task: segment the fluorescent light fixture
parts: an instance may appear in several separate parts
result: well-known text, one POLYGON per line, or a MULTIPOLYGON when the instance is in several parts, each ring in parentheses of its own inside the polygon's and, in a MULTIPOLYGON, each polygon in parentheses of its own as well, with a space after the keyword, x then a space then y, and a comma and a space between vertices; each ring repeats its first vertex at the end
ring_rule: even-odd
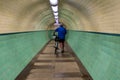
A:
POLYGON ((51 7, 53 11, 53 12, 57 12, 58 10, 58 6, 51 6, 51 7))
POLYGON ((57 5, 58 4, 58 0, 49 0, 51 5, 57 5))
POLYGON ((54 21, 57 23, 59 23, 58 19, 54 21))
POLYGON ((58 11, 57 13, 53 13, 54 15, 58 15, 58 11))
POLYGON ((59 21, 57 21, 53 24, 56 26, 59 26, 59 21))
POLYGON ((54 16, 54 18, 58 18, 58 16, 54 16))
POLYGON ((58 0, 49 0, 49 2, 50 2, 53 13, 56 24, 59 24, 58 13, 58 0))
POLYGON ((60 21, 56 20, 54 21, 57 23, 60 21))
POLYGON ((54 16, 56 23, 60 22, 57 20, 59 20, 58 17, 59 16, 54 16))

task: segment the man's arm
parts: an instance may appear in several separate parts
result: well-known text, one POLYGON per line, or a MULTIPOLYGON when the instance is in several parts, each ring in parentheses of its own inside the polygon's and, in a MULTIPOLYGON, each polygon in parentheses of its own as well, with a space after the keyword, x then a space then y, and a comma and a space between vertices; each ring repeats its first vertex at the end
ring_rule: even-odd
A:
POLYGON ((56 31, 54 32, 58 32, 58 28, 54 30, 56 31))
POLYGON ((67 31, 65 28, 65 33, 66 35, 67 31))

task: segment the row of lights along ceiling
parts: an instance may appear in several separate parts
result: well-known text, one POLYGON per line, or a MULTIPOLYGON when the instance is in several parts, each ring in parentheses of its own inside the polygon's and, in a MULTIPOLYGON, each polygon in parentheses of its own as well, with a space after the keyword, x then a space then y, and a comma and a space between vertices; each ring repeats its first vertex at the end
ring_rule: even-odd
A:
POLYGON ((50 2, 53 13, 56 25, 57 24, 59 24, 58 15, 58 0, 49 0, 50 2))

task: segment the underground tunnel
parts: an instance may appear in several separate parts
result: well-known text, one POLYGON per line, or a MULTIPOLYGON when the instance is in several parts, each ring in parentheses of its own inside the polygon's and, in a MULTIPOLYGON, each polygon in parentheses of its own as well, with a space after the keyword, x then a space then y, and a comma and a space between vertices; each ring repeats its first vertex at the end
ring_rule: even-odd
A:
MULTIPOLYGON (((59 22, 61 22, 64 24, 68 31, 67 39, 66 40, 76 55, 81 61, 84 66, 87 70, 93 79, 94 80, 120 80, 120 53, 119 55, 120 49, 120 4, 119 6, 120 0, 65 0, 59 0, 58 5, 58 10, 59 22)), ((52 31, 55 29, 54 24, 55 20, 54 17, 49 0, 0 0, 0 54, 0 74, 1 72, 0 80, 14 80, 32 59, 44 46, 51 38, 52 31)))

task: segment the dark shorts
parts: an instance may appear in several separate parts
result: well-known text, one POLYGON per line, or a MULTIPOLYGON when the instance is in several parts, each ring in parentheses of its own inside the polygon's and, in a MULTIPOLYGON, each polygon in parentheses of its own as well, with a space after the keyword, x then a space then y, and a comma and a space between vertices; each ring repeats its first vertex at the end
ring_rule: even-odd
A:
POLYGON ((65 39, 59 39, 59 43, 60 42, 64 43, 65 39))

